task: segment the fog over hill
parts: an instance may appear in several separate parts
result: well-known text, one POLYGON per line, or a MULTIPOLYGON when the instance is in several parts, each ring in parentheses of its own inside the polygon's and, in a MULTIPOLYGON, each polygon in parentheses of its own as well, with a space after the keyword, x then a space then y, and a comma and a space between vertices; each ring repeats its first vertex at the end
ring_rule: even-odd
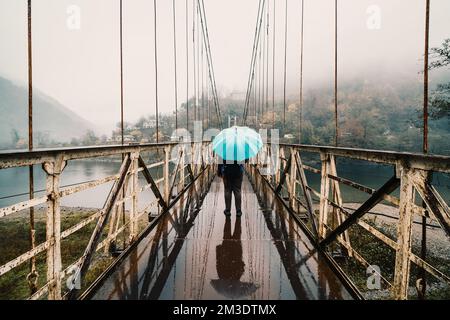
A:
MULTIPOLYGON (((33 106, 34 144, 37 147, 50 141, 67 142, 74 138, 78 138, 94 128, 93 124, 79 116, 51 97, 35 89, 33 93, 33 106)), ((0 76, 0 149, 6 149, 19 147, 24 148, 28 142, 28 91, 27 87, 21 84, 15 83, 0 76)))

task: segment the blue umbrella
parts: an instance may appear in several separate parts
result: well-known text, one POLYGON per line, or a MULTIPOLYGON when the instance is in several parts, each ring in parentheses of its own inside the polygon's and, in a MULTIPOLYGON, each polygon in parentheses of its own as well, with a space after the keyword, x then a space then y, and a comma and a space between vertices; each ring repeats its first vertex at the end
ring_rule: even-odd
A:
POLYGON ((213 140, 213 151, 221 157, 222 159, 230 161, 242 161, 256 156, 260 149, 262 148, 263 144, 261 137, 256 131, 247 127, 242 127, 234 126, 221 131, 213 140))

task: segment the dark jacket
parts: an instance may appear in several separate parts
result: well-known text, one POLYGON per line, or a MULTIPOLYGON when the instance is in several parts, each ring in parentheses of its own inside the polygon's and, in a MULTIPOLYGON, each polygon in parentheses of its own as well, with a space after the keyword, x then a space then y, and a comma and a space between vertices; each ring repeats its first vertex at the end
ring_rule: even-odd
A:
POLYGON ((219 164, 218 166, 218 170, 217 174, 220 178, 221 177, 225 175, 230 176, 236 176, 241 174, 244 172, 244 168, 242 164, 235 163, 233 164, 219 164))

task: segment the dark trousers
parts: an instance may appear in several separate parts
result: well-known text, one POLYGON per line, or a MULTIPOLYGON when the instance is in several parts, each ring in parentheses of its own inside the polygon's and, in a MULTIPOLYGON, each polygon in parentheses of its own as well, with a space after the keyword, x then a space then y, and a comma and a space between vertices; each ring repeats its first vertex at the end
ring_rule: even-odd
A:
POLYGON ((232 194, 234 194, 236 211, 241 211, 241 189, 243 178, 243 173, 239 172, 241 173, 230 175, 224 174, 223 178, 225 193, 224 191, 225 197, 225 201, 226 211, 231 212, 231 206, 232 194))

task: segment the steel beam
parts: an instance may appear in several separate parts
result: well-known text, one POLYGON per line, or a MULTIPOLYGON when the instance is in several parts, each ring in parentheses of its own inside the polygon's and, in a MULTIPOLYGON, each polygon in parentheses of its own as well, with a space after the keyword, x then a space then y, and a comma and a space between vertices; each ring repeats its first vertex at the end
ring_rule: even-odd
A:
POLYGON ((344 232, 359 219, 381 201, 383 200, 383 195, 388 194, 394 191, 400 184, 400 180, 395 176, 394 176, 379 189, 355 211, 340 225, 329 234, 325 239, 320 242, 320 246, 323 248, 324 247, 336 239, 336 237, 344 232))

